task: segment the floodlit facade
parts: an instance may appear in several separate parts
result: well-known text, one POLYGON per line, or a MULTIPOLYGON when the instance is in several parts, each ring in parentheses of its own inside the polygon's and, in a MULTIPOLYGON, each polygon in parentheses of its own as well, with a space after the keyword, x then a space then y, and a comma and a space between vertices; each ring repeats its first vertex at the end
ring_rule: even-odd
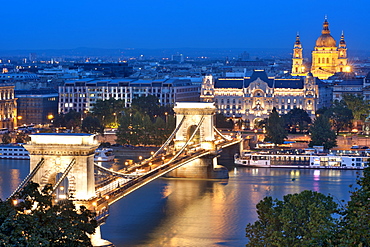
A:
POLYGON ((195 85, 188 79, 169 79, 147 80, 123 79, 80 79, 82 80, 67 81, 64 85, 59 87, 59 94, 58 113, 66 113, 72 110, 79 112, 88 112, 92 110, 97 100, 107 100, 111 98, 118 100, 124 100, 126 108, 131 106, 132 99, 143 96, 153 95, 158 97, 160 105, 173 105, 177 102, 186 101, 199 101, 199 86, 195 85))
POLYGON ((256 69, 250 77, 232 78, 219 78, 215 79, 210 75, 204 77, 201 92, 201 100, 207 102, 214 102, 218 112, 231 119, 241 119, 247 121, 253 126, 254 123, 268 117, 275 107, 280 114, 285 114, 295 108, 300 108, 306 111, 313 118, 318 107, 319 89, 315 79, 310 72, 306 78, 295 78, 287 79, 268 77, 265 71, 256 69))
POLYGON ((351 72, 351 68, 348 64, 347 52, 347 48, 343 31, 340 40, 339 44, 337 47, 336 40, 331 36, 329 28, 329 23, 325 17, 323 25, 322 34, 317 38, 315 46, 312 52, 312 61, 310 70, 306 69, 303 61, 302 50, 303 50, 299 35, 297 35, 295 44, 293 50, 292 66, 292 70, 291 74, 294 76, 302 76, 306 75, 309 70, 312 73, 314 77, 318 77, 320 79, 327 79, 331 76, 338 72, 351 72))
POLYGON ((14 85, 10 83, 6 83, 2 82, 0 84, 0 128, 3 129, 13 130, 16 125, 17 121, 17 105, 15 96, 14 91, 14 85))

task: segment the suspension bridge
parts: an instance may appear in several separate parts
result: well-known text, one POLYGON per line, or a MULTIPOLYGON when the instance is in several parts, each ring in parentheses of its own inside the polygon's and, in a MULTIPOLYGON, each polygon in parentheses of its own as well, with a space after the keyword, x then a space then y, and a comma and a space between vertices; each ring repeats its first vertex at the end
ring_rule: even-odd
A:
POLYGON ((13 196, 31 181, 38 183, 42 186, 51 183, 53 187, 51 194, 55 197, 56 201, 66 199, 73 200, 76 205, 82 205, 95 212, 99 224, 103 224, 109 214, 109 206, 143 186, 160 177, 166 175, 174 177, 203 178, 228 178, 228 173, 226 169, 217 165, 217 157, 224 148, 237 144, 241 141, 241 136, 224 135, 214 127, 214 115, 216 110, 213 103, 203 103, 188 102, 184 103, 177 103, 174 109, 176 116, 176 128, 163 145, 150 157, 122 171, 112 171, 94 163, 93 157, 98 144, 94 135, 77 133, 62 134, 46 133, 31 135, 31 141, 25 146, 30 154, 30 172, 11 196, 13 196))

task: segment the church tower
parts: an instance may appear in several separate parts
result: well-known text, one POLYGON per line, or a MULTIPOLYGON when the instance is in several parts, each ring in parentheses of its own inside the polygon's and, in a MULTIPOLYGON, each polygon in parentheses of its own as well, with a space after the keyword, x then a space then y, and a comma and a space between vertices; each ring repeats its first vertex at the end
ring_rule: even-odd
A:
POLYGON ((342 31, 341 39, 340 42, 338 50, 339 54, 338 59, 338 65, 337 72, 351 72, 349 66, 347 66, 348 59, 347 58, 347 50, 346 43, 344 39, 344 32, 342 31))
POLYGON ((298 33, 297 32, 296 41, 293 50, 292 66, 292 70, 291 75, 294 76, 304 76, 305 74, 305 68, 303 64, 302 45, 300 41, 300 37, 298 33))

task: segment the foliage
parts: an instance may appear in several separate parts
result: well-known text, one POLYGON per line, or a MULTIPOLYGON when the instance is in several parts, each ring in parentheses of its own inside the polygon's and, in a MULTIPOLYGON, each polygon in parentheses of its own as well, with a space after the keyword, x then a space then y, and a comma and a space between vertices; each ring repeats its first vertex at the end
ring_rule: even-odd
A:
POLYGON ((17 133, 15 142, 18 143, 24 143, 30 140, 30 137, 28 136, 23 132, 18 132, 20 133, 17 133))
POLYGON ((302 109, 298 108, 293 108, 293 109, 283 116, 289 131, 295 133, 298 128, 299 132, 303 132, 304 130, 308 131, 308 126, 311 122, 311 119, 306 111, 302 109))
POLYGON ((77 210, 72 201, 66 200, 53 204, 53 198, 49 195, 51 190, 51 185, 48 185, 40 192, 36 183, 30 183, 14 198, 9 199, 5 201, 0 201, 0 246, 91 246, 91 241, 87 234, 93 234, 97 225, 94 214, 84 207, 77 210), (15 205, 14 200, 18 201, 15 205))
POLYGON ((284 119, 281 117, 279 115, 275 108, 273 108, 273 110, 269 117, 267 121, 266 128, 266 134, 265 141, 270 141, 273 143, 277 144, 281 144, 283 143, 285 138, 287 138, 287 133, 284 127, 284 119))
POLYGON ((65 114, 57 114, 53 120, 53 126, 56 127, 65 127, 68 129, 75 129, 80 126, 81 126, 81 113, 72 110, 65 114))
POLYGON ((94 105, 92 113, 94 117, 98 118, 101 124, 105 127, 117 127, 117 122, 120 117, 121 117, 123 109, 125 108, 125 104, 124 100, 117 100, 113 98, 111 98, 107 100, 97 100, 96 104, 94 105))
POLYGON ((342 130, 347 127, 351 127, 353 118, 352 110, 349 109, 344 101, 335 101, 332 106, 328 111, 327 113, 330 117, 332 124, 335 129, 337 134, 339 134, 339 131, 342 130))
POLYGON ((311 140, 309 144, 310 147, 317 146, 324 146, 324 149, 329 149, 336 146, 336 139, 337 137, 331 127, 329 120, 326 116, 322 115, 320 115, 320 116, 316 118, 310 129, 311 135, 311 140))
POLYGON ((148 115, 142 112, 135 108, 126 108, 122 116, 119 120, 119 126, 116 135, 117 137, 116 142, 120 144, 127 145, 159 145, 163 143, 169 136, 172 132, 175 127, 175 119, 173 115, 166 115, 162 117, 156 117, 153 122, 148 115))
POLYGON ((360 186, 354 190, 351 194, 350 200, 346 206, 346 208, 343 213, 343 219, 340 225, 342 230, 339 233, 339 246, 370 246, 370 236, 369 232, 370 220, 370 166, 364 170, 363 177, 358 179, 356 183, 360 186))
POLYGON ((89 115, 83 120, 81 128, 83 132, 88 133, 103 133, 104 131, 104 125, 103 127, 99 120, 99 119, 90 115, 89 115))
POLYGON ((4 135, 3 133, 2 139, 2 143, 7 144, 11 143, 11 137, 9 133, 5 133, 4 135))
POLYGON ((257 208, 258 220, 253 224, 248 224, 246 228, 246 235, 250 241, 246 246, 288 246, 292 247, 309 246, 327 246, 331 241, 334 230, 336 226, 336 221, 332 215, 338 211, 338 205, 334 202, 332 197, 316 192, 306 190, 298 194, 289 194, 283 197, 282 201, 277 199, 273 200, 272 197, 267 197, 257 204, 257 208))
POLYGON ((331 246, 348 247, 346 246, 361 247, 370 246, 370 236, 369 232, 370 218, 370 166, 364 170, 363 178, 358 178, 357 183, 358 187, 351 192, 350 200, 344 208, 338 206, 333 200, 332 196, 326 196, 320 193, 309 191, 304 191, 298 194, 288 195, 284 196, 283 201, 267 197, 257 204, 257 209, 258 219, 255 223, 247 225, 246 231, 246 235, 249 239, 247 246, 331 246), (332 216, 337 213, 341 214, 340 219, 332 216))
POLYGON ((354 119, 357 120, 365 120, 365 118, 369 115, 370 107, 369 102, 364 100, 362 95, 348 94, 344 94, 343 96, 343 100, 347 107, 352 111, 354 119))
POLYGON ((217 113, 215 117, 215 122, 216 128, 233 129, 234 125, 232 121, 227 119, 223 114, 217 113))
POLYGON ((132 100, 131 107, 143 113, 148 115, 153 122, 157 116, 163 116, 174 115, 173 106, 162 106, 160 105, 158 97, 157 97, 153 95, 147 95, 149 96, 145 96, 137 97, 132 100))
POLYGON ((266 119, 258 120, 256 119, 254 122, 254 128, 258 129, 262 129, 265 128, 268 121, 268 118, 264 118, 266 119))

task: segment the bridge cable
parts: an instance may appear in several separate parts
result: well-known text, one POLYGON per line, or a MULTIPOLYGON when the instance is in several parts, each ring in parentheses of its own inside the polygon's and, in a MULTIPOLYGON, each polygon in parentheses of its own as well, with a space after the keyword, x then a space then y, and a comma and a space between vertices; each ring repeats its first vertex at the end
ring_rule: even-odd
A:
POLYGON ((63 174, 53 187, 51 192, 50 194, 54 193, 57 188, 58 188, 61 183, 65 178, 68 174, 69 172, 72 168, 75 163, 76 163, 76 159, 74 157, 72 160, 63 173, 63 174))
POLYGON ((175 135, 178 131, 182 125, 186 117, 187 116, 183 116, 182 120, 180 122, 176 128, 172 133, 170 136, 166 141, 161 147, 162 148, 160 148, 149 158, 153 158, 167 146, 168 146, 168 145, 172 140, 175 135))
POLYGON ((127 177, 127 174, 122 173, 115 171, 110 170, 95 163, 94 162, 94 167, 102 172, 109 173, 111 175, 115 175, 127 177))
POLYGON ((22 189, 23 189, 28 182, 32 180, 34 176, 41 167, 45 162, 45 160, 46 159, 42 158, 41 159, 37 165, 35 167, 27 176, 18 187, 10 196, 11 197, 12 197, 22 189))
POLYGON ((170 159, 167 163, 169 163, 176 159, 185 149, 194 137, 196 133, 199 129, 203 122, 205 118, 204 116, 203 116, 198 124, 196 128, 188 140, 185 144, 174 157, 170 159))
POLYGON ((213 125, 213 129, 217 132, 216 133, 221 136, 221 138, 225 139, 223 140, 229 140, 227 141, 231 140, 224 135, 214 126, 213 125))

